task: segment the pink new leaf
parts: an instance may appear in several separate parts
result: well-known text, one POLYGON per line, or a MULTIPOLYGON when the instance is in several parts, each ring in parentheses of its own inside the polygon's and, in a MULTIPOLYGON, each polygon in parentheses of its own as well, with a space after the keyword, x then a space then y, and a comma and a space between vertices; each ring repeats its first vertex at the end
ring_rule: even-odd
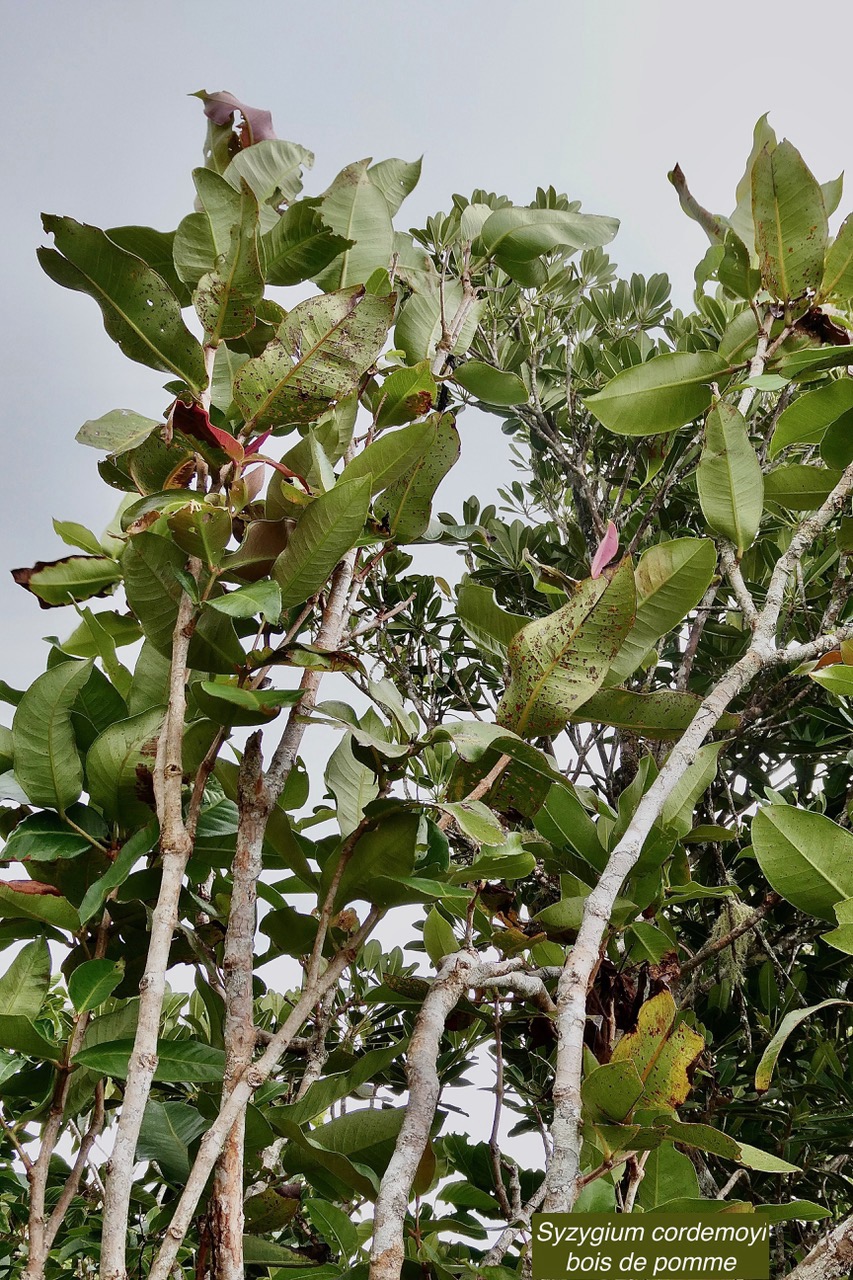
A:
POLYGON ((619 536, 614 522, 609 519, 605 532, 592 560, 590 574, 592 580, 600 577, 605 568, 613 561, 617 554, 619 545, 619 536))

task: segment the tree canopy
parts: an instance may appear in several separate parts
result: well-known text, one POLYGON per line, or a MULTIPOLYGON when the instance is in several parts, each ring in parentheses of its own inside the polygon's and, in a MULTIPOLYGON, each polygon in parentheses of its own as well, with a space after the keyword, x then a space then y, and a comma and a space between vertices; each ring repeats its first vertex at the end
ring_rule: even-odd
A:
POLYGON ((677 165, 669 176, 684 210, 708 238, 689 312, 672 306, 667 276, 620 278, 608 252, 619 224, 544 186, 525 207, 478 189, 412 231, 400 230, 400 206, 418 182, 421 162, 357 160, 316 196, 302 191, 313 154, 276 136, 271 116, 224 93, 200 93, 208 128, 193 210, 168 234, 138 224, 106 229, 47 214, 39 263, 56 284, 90 296, 123 354, 166 378, 161 418, 97 404, 78 432, 119 506, 105 533, 56 519, 68 555, 12 571, 42 609, 61 609, 42 672, 25 691, 0 682, 11 725, 0 730, 4 878, 0 888, 0 1228, 0 1274, 37 1280, 73 1275, 333 1280, 505 1280, 529 1274, 531 1214, 576 1209, 764 1214, 775 1225, 774 1274, 828 1280, 847 1273, 853 1238, 851 996, 853 940, 853 608, 849 598, 853 547, 853 217, 829 234, 843 181, 820 181, 762 117, 728 217, 704 209, 677 165), (462 454, 469 468, 497 446, 509 448, 517 479, 444 514, 440 484, 462 454), (475 1073, 492 1083, 457 1124, 459 1092, 475 1073), (458 582, 433 573, 432 547, 456 551, 458 582))

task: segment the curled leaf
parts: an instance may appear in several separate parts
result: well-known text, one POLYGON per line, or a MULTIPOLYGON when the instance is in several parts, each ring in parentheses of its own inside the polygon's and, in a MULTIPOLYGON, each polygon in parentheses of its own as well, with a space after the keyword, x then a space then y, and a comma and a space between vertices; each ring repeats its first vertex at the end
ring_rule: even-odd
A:
POLYGON ((210 94, 205 91, 197 91, 193 96, 200 98, 204 106, 204 114, 214 124, 220 126, 232 125, 237 111, 242 116, 243 122, 237 131, 240 139, 241 147, 249 147, 262 140, 275 139, 276 135, 273 128, 271 112, 248 106, 226 90, 210 94))
POLYGON ((614 559, 618 551, 619 539, 617 530, 613 521, 609 520, 604 534, 593 558, 591 565, 590 576, 593 580, 599 578, 604 570, 614 559))

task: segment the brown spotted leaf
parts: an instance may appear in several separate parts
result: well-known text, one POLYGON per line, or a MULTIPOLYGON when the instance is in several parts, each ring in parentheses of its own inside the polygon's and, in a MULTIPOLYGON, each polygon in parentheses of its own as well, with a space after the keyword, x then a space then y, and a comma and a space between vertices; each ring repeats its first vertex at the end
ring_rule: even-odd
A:
POLYGON ((568 603, 551 615, 528 624, 515 634, 509 645, 508 656, 511 678, 497 713, 497 722, 521 735, 532 736, 555 733, 564 727, 571 715, 599 689, 635 618, 636 592, 632 566, 627 558, 617 567, 604 570, 599 578, 580 581, 568 603))
POLYGON ((669 991, 663 991, 642 1005, 636 1029, 623 1036, 613 1051, 611 1063, 632 1062, 643 1082, 643 1107, 675 1109, 685 1101, 691 1087, 689 1073, 704 1048, 704 1039, 683 1022, 678 1022, 675 1002, 669 991))

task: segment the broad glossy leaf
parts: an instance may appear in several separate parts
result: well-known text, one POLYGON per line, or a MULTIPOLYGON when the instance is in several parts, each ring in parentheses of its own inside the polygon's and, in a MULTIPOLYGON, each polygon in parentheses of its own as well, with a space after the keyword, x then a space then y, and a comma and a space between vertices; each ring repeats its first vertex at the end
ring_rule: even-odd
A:
POLYGON ((420 539, 429 526, 433 498, 441 481, 458 459, 460 452, 460 442, 453 415, 443 414, 434 420, 434 435, 428 449, 411 468, 386 488, 375 504, 375 516, 387 526, 390 540, 402 545, 420 539))
POLYGON ((351 394, 382 348, 393 315, 394 297, 380 298, 357 287, 310 299, 296 305, 279 327, 275 338, 261 355, 246 362, 234 378, 234 399, 255 427, 312 421, 325 411, 331 402, 351 394))
POLYGON ((790 510, 812 510, 821 506, 841 478, 842 472, 838 470, 804 464, 783 464, 767 474, 764 481, 766 499, 790 510))
POLYGON ((356 829, 363 817, 365 807, 377 797, 379 788, 374 771, 356 759, 353 753, 351 736, 345 735, 330 756, 324 775, 326 784, 335 799, 338 824, 342 836, 346 836, 356 829))
MULTIPOLYGON (((154 1081, 198 1083, 221 1083, 225 1064, 225 1055, 223 1051, 193 1040, 176 1040, 160 1039, 157 1048, 158 1064, 154 1074, 154 1081)), ((125 1080, 134 1042, 130 1037, 87 1046, 76 1055, 75 1062, 101 1074, 125 1080)))
MULTIPOLYGON (((689 724, 702 701, 698 695, 667 690, 660 690, 650 693, 641 693, 616 688, 601 690, 579 708, 571 718, 573 722, 607 724, 659 741, 679 737, 689 724)), ((717 723, 718 730, 727 731, 738 727, 740 717, 727 713, 717 723)))
POLYGON ((835 239, 830 245, 826 254, 825 265, 820 291, 820 297, 845 301, 853 297, 853 215, 849 215, 842 224, 835 239))
MULTIPOLYGON (((91 842, 74 829, 57 814, 49 811, 45 811, 27 816, 17 825, 4 846, 4 858, 15 861, 48 862, 79 856, 92 848, 91 842)), ((68 815, 76 824, 87 829, 86 820, 89 816, 98 817, 94 812, 81 805, 72 807, 68 815)))
MULTIPOLYGON (((793 444, 818 445, 829 425, 841 420, 846 424, 853 408, 853 378, 839 378, 800 396, 780 414, 770 442, 769 457, 774 458, 786 447, 793 444)), ((853 416, 849 424, 853 427, 853 416)))
POLYGON ((676 1149, 672 1143, 664 1142, 650 1153, 645 1166, 645 1173, 636 1199, 646 1212, 657 1209, 673 1212, 668 1202, 688 1197, 697 1199, 697 1212, 703 1212, 706 1201, 701 1200, 699 1185, 696 1171, 689 1157, 676 1149))
POLYGON ((0 1047, 12 1050, 43 1061, 58 1061, 62 1053, 61 1047, 47 1039, 31 1019, 20 1015, 12 1015, 0 1012, 0 1047))
POLYGON ((243 187, 238 197, 237 215, 231 228, 228 249, 222 254, 216 256, 214 269, 201 276, 193 297, 194 305, 205 330, 207 342, 212 345, 241 337, 254 327, 255 310, 263 295, 263 280, 258 251, 258 203, 248 187, 243 187))
POLYGON ((845 663, 835 663, 835 664, 814 670, 809 673, 810 678, 836 696, 847 698, 853 696, 853 668, 845 663))
POLYGON ((820 186, 793 145, 785 139, 772 149, 765 147, 756 157, 752 172, 752 206, 755 231, 755 244, 764 286, 777 298, 787 301, 800 297, 808 290, 817 290, 821 283, 828 237, 827 214, 820 186))
POLYGON ((711 784, 716 776, 718 756, 727 744, 723 741, 706 744, 699 748, 691 762, 684 771, 664 802, 659 821, 662 828, 672 830, 681 838, 687 835, 693 826, 693 814, 698 801, 711 784))
POLYGON ((460 386, 478 399, 492 405, 509 406, 528 403, 529 395, 524 383, 517 375, 497 369, 481 361, 469 360, 454 371, 453 378, 460 386))
POLYGON ((764 113, 757 121, 753 131, 753 142, 744 171, 737 185, 736 192, 737 205, 729 220, 732 227, 743 243, 749 248, 753 261, 757 263, 757 257, 753 250, 755 235, 752 206, 752 178, 755 162, 758 156, 765 148, 772 150, 777 144, 776 133, 768 122, 768 113, 764 113))
POLYGON ((121 570, 113 559, 103 556, 74 555, 51 562, 37 561, 33 567, 12 570, 12 575, 16 583, 34 594, 42 608, 59 607, 110 594, 121 578, 121 570))
POLYGON ((609 430, 619 435, 642 436, 669 432, 697 418, 712 404, 711 384, 728 370, 728 362, 715 352, 668 352, 622 371, 599 392, 587 398, 585 402, 596 418, 609 430))
POLYGON ((118 456, 134 448, 145 440, 161 423, 129 410, 117 409, 109 412, 98 419, 85 422, 78 432, 75 438, 79 443, 105 451, 112 457, 118 456))
POLYGON ((835 999, 827 999, 809 1007, 796 1009, 788 1013, 783 1019, 778 1029, 764 1051, 755 1073, 755 1087, 758 1092, 765 1092, 770 1086, 774 1070, 786 1041, 801 1023, 817 1012, 825 1008, 843 1005, 849 1007, 850 1001, 835 999))
POLYGON ((316 276, 344 251, 352 246, 352 242, 334 233, 324 222, 320 213, 318 200, 300 200, 290 206, 260 239, 259 246, 265 279, 272 285, 291 286, 316 276))
POLYGON ((412 162, 407 162, 397 158, 391 158, 371 165, 367 172, 370 180, 383 194, 392 217, 397 213, 404 200, 413 191, 421 176, 422 158, 412 162))
POLYGON ((614 1049, 611 1059, 612 1063, 632 1061, 643 1083, 643 1102, 645 1106, 675 1109, 685 1101, 690 1090, 689 1070, 705 1047, 704 1039, 684 1023, 679 1023, 675 1002, 669 991, 663 991, 643 1004, 639 1013, 637 1028, 623 1036, 614 1049))
POLYGON ((51 958, 46 940, 41 938, 27 944, 12 960, 9 966, 0 978, 0 1010, 4 1016, 37 1019, 49 989, 51 972, 51 958))
POLYGON ((375 422, 378 429, 402 425, 427 414, 433 407, 438 391, 427 361, 422 361, 412 367, 404 367, 394 370, 381 384, 376 394, 375 422))
POLYGON ((734 406, 721 402, 710 412, 706 424, 704 445, 696 477, 700 504, 706 521, 711 528, 734 544, 738 560, 752 543, 758 531, 763 510, 764 487, 761 466, 749 439, 745 421, 734 406))
POLYGON ((153 769, 158 741, 166 709, 158 707, 113 724, 98 737, 89 749, 86 759, 87 788, 92 802, 100 808, 107 819, 125 831, 150 824, 154 807, 153 769))
POLYGON ((83 782, 83 767, 77 751, 70 714, 77 696, 92 672, 92 662, 68 661, 52 668, 37 678, 26 692, 17 707, 13 723, 13 735, 16 778, 33 803, 62 811, 75 802, 81 794, 83 782))
POLYGON ((441 914, 437 907, 432 907, 426 917, 423 929, 423 939, 426 952, 433 964, 437 966, 444 957, 460 949, 460 944, 449 921, 441 914))
MULTIPOLYGON (((430 279, 423 289, 412 294, 404 303, 397 318, 394 334, 394 345, 403 350, 410 362, 431 361, 435 358, 437 345, 442 338, 442 311, 441 296, 437 282, 430 279)), ((452 349, 454 355, 464 355, 474 338, 484 305, 481 298, 470 307, 452 349)), ((463 287, 459 281, 451 280, 444 286, 444 314, 447 324, 451 322, 463 302, 463 287)))
POLYGON ((336 485, 330 492, 319 497, 304 511, 290 537, 286 547, 273 565, 273 574, 281 589, 282 605, 285 609, 303 603, 322 588, 342 556, 354 546, 362 530, 368 513, 372 483, 369 476, 336 485))
POLYGON ((62 286, 86 293, 95 299, 102 311, 106 330, 128 358, 181 379, 195 392, 200 392, 207 380, 201 346, 183 323, 179 302, 160 276, 139 259, 119 248, 100 229, 68 219, 45 214, 43 220, 44 230, 53 234, 57 248, 38 250, 39 261, 49 276, 62 286))
POLYGON ((656 544, 641 556, 635 572, 636 590, 636 618, 613 663, 611 670, 612 682, 624 680, 638 668, 657 644, 658 640, 670 632, 699 603, 713 578, 716 566, 716 548, 710 539, 682 538, 656 544))
POLYGON ((529 620, 522 615, 512 614, 498 606, 492 589, 474 582, 466 581, 461 584, 457 593, 457 615, 465 631, 477 647, 486 651, 501 661, 505 661, 510 642, 519 630, 528 624, 529 620))
POLYGON ((569 603, 553 614, 525 626, 511 640, 507 656, 512 677, 497 711, 497 721, 520 734, 536 736, 562 728, 572 713, 599 689, 633 622, 636 605, 634 574, 628 561, 598 579, 581 581, 569 603))
MULTIPOLYGON (((378 877, 384 877, 399 880, 412 875, 419 820, 418 816, 409 812, 395 812, 381 819, 378 825, 360 837, 341 877, 336 899, 338 909, 353 900, 373 901, 373 891, 378 877)), ((333 854, 323 866, 322 885, 327 887, 337 863, 337 857, 333 854)))
POLYGON ((141 637, 141 629, 132 617, 110 611, 104 611, 94 615, 98 634, 94 634, 86 618, 62 643, 62 651, 77 657, 86 658, 102 656, 102 637, 104 632, 108 636, 113 648, 136 643, 141 637))
POLYGON ((853 896, 853 835, 822 814, 791 806, 775 804, 759 809, 752 821, 751 828, 752 845, 761 870, 773 889, 800 910, 824 920, 834 920, 833 908, 838 903, 853 896))
POLYGON ((141 259, 151 267, 166 283, 175 295, 182 309, 191 305, 191 294, 176 272, 174 257, 175 232, 161 232, 147 226, 129 225, 107 229, 106 235, 121 248, 141 259))
POLYGON ((315 159, 313 153, 298 144, 275 138, 267 137, 239 150, 224 172, 224 177, 238 192, 244 182, 248 185, 260 203, 278 204, 295 200, 302 188, 302 167, 311 168, 315 159))
POLYGON ((130 874, 139 858, 150 851, 156 843, 159 835, 159 826, 156 820, 130 837, 121 848, 112 864, 102 877, 88 887, 79 909, 80 921, 85 924, 101 911, 109 893, 123 884, 130 874))
POLYGON ((33 894, 5 885, 0 885, 0 919, 18 919, 39 921, 65 931, 76 933, 80 927, 80 919, 76 910, 65 898, 49 894, 33 894))
POLYGON ((339 483, 345 483, 364 478, 371 479, 371 493, 378 493, 397 481, 425 458, 435 442, 437 431, 435 422, 431 420, 412 424, 395 431, 382 434, 353 458, 344 469, 339 483))
POLYGON ((843 366, 853 365, 853 351, 850 346, 842 344, 817 348, 807 348, 794 351, 782 357, 778 363, 777 370, 781 375, 794 380, 801 376, 809 376, 813 373, 843 366))
POLYGON ((225 594, 210 602, 210 607, 230 617, 243 618, 253 618, 259 614, 267 621, 276 622, 280 616, 282 611, 280 591, 276 583, 264 579, 225 594))
POLYGON ((643 1082, 633 1061, 628 1060, 612 1062, 593 1069, 584 1079, 582 1086, 582 1097, 585 1110, 592 1120, 604 1120, 621 1123, 626 1120, 643 1094, 643 1082))
POLYGON ((105 959, 95 959, 86 961, 73 970, 68 979, 68 992, 73 1005, 78 1014, 90 1011, 102 1004, 122 980, 124 973, 124 960, 115 962, 105 959))
POLYGON ((324 223, 336 234, 352 242, 351 246, 315 276, 318 286, 327 291, 365 283, 377 268, 388 268, 394 248, 394 234, 388 201, 382 187, 373 181, 369 173, 370 159, 350 164, 339 173, 323 197, 320 208, 324 223))
POLYGON ((479 233, 488 254, 516 262, 525 262, 557 250, 576 251, 608 244, 615 236, 619 226, 618 219, 562 210, 529 208, 509 206, 492 213, 485 221, 479 233))
POLYGON ((162 1102, 150 1097, 146 1104, 137 1142, 136 1156, 137 1160, 156 1160, 166 1177, 178 1182, 185 1180, 189 1173, 190 1165, 188 1147, 207 1128, 207 1122, 194 1107, 179 1101, 162 1102))

